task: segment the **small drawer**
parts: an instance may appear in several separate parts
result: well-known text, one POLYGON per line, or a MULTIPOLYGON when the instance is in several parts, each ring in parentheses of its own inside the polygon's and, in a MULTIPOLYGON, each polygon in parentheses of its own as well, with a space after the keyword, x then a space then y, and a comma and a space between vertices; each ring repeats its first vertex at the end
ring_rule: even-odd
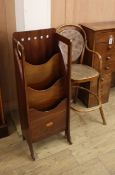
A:
POLYGON ((43 111, 45 112, 39 111, 35 110, 37 109, 33 109, 30 112, 30 128, 32 139, 33 142, 39 140, 37 139, 42 139, 46 137, 57 133, 62 131, 66 129, 66 104, 64 99, 58 106, 53 109, 49 111, 43 111), (32 115, 31 114, 32 111, 32 115))
POLYGON ((113 31, 109 31, 108 30, 101 32, 97 32, 95 36, 95 39, 96 43, 103 43, 110 44, 114 44, 115 40, 115 32, 113 31))
POLYGON ((112 56, 107 56, 104 58, 106 59, 104 60, 109 62, 110 61, 111 62, 113 58, 112 56))
POLYGON ((112 71, 112 65, 110 64, 103 64, 102 72, 105 73, 113 72, 112 71))
POLYGON ((106 54, 110 54, 111 56, 111 54, 115 54, 115 44, 111 45, 110 49, 107 43, 99 43, 95 45, 95 51, 99 52, 102 56, 106 53, 106 54))
POLYGON ((111 53, 109 54, 103 54, 102 57, 103 61, 107 63, 113 63, 111 62, 115 61, 115 53, 111 53))
MULTIPOLYGON (((102 71, 103 73, 107 73, 111 72, 112 66, 112 65, 114 58, 112 54, 107 54, 109 55, 105 54, 107 55, 103 54, 102 55, 102 71)), ((99 61, 97 57, 96 56, 93 58, 92 67, 95 68, 98 72, 99 70, 99 61)))
POLYGON ((115 63, 115 54, 106 54, 102 57, 103 61, 103 71, 106 73, 114 71, 115 63))
POLYGON ((113 60, 111 64, 111 72, 115 72, 115 60, 113 60))

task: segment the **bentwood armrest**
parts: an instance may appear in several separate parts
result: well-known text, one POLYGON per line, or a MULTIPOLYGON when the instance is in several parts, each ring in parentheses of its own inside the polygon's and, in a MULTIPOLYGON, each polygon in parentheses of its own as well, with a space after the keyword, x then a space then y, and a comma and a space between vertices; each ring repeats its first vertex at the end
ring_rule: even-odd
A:
POLYGON ((97 58, 99 62, 99 70, 98 70, 101 74, 102 68, 102 56, 96 51, 90 49, 86 43, 86 48, 89 52, 93 52, 91 53, 96 55, 95 59, 96 58, 97 58))

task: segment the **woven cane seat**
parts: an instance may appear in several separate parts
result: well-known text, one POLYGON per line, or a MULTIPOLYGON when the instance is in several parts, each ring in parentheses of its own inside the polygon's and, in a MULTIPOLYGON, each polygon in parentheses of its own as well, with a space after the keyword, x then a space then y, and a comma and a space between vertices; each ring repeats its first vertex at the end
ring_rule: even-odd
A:
POLYGON ((99 72, 91 67, 87 65, 79 64, 72 64, 71 67, 71 80, 73 81, 77 81, 79 83, 83 82, 87 82, 89 80, 90 82, 92 78, 97 77, 99 76, 99 72))

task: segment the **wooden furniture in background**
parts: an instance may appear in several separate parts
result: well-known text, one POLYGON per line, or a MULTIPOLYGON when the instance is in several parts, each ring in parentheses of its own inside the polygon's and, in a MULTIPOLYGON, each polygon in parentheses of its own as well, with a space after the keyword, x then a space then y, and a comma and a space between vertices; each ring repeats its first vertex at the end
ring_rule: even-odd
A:
POLYGON ((102 1, 97 0, 93 0, 93 3, 92 0, 51 0, 51 27, 57 27, 61 25, 70 24, 88 23, 93 22, 105 21, 114 20, 115 13, 114 6, 114 0, 104 1, 106 0, 100 0, 102 1), (82 11, 82 16, 81 14, 82 11))
POLYGON ((69 117, 70 119, 70 68, 71 44, 70 40, 56 33, 56 30, 52 28, 53 29, 47 29, 14 33, 13 38, 14 53, 15 69, 16 74, 17 86, 18 97, 20 118, 22 130, 23 137, 26 139, 29 146, 32 158, 35 159, 32 143, 49 136, 64 131, 67 139, 69 143, 71 143, 70 134, 69 117), (68 63, 65 69, 65 67, 62 55, 58 46, 59 41, 63 42, 67 45, 68 49, 68 55, 67 53, 68 63))
MULTIPOLYGON (((109 97, 110 87, 113 86, 111 87, 115 86, 115 22, 100 22, 96 23, 82 24, 82 26, 86 32, 88 43, 89 48, 96 51, 100 53, 102 57, 102 66, 101 85, 101 95, 102 103, 104 103, 108 101, 109 97)), ((91 66, 97 70, 99 70, 99 63, 95 57, 94 55, 89 54, 87 58, 87 54, 89 53, 86 53, 85 64, 87 64, 91 66)), ((93 106, 95 106, 97 103, 95 99, 91 96, 88 94, 84 94, 85 96, 85 103, 88 107, 93 106)), ((84 86, 86 86, 91 90, 94 92, 96 91, 96 81, 93 82, 87 85, 84 86)))
MULTIPOLYGON (((103 121, 103 124, 106 124, 102 107, 101 103, 100 92, 100 80, 102 68, 102 59, 98 52, 95 52, 89 49, 87 45, 87 40, 85 32, 81 26, 77 25, 65 25, 58 28, 57 27, 57 32, 63 36, 64 36, 71 40, 72 44, 72 53, 71 72, 71 77, 72 89, 73 87, 75 92, 74 97, 74 102, 71 106, 73 109, 79 112, 89 111, 94 110, 98 108, 100 111, 101 116, 103 121), (78 108, 78 106, 76 106, 77 97, 78 93, 76 95, 76 91, 77 93, 79 89, 82 90, 81 94, 82 96, 82 92, 86 92, 95 98, 98 104, 97 108, 85 109, 85 110, 82 108, 78 108), (98 71, 95 69, 87 65, 85 65, 83 64, 84 58, 84 54, 85 50, 86 50, 96 57, 95 58, 99 63, 99 67, 98 71), (95 93, 92 93, 92 91, 87 89, 87 87, 82 87, 82 84, 87 83, 94 81, 94 79, 97 83, 97 88, 95 93)), ((65 59, 65 64, 67 64, 66 61, 67 59, 66 54, 67 56, 67 48, 65 44, 61 43, 60 44, 60 48, 65 59)), ((83 98, 85 98, 84 95, 83 98)))
POLYGON ((7 136, 8 136, 8 129, 5 118, 4 119, 4 115, 3 108, 2 101, 1 88, 0 91, 0 138, 7 136))
POLYGON ((17 110, 17 102, 16 87, 14 69, 14 65, 12 47, 12 33, 16 30, 15 17, 15 0, 0 0, 0 85, 2 90, 2 94, 3 104, 5 115, 7 112, 9 116, 13 110, 17 110), (12 20, 9 20, 10 19, 12 20))

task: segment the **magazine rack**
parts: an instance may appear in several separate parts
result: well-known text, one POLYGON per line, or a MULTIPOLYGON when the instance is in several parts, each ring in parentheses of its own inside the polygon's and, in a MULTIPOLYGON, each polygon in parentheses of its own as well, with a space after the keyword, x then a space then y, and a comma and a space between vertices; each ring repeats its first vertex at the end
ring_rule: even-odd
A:
POLYGON ((71 44, 70 40, 56 33, 56 31, 54 28, 44 29, 32 31, 16 32, 13 35, 13 43, 14 57, 16 78, 19 109, 20 119, 23 137, 27 140, 33 161, 35 158, 32 143, 49 136, 64 131, 67 139, 71 145, 70 132, 70 75, 71 69, 70 71, 71 53, 71 44), (59 41, 63 42, 67 45, 68 49, 68 55, 67 53, 68 61, 67 67, 65 67, 63 58, 60 50, 58 45, 59 41))

